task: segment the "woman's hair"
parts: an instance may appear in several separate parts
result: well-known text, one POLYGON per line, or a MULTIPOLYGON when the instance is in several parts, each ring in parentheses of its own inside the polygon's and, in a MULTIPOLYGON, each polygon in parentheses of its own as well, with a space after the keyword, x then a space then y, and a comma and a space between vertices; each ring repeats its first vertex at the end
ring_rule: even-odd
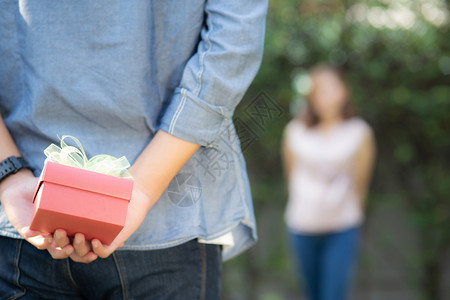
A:
POLYGON ((344 78, 342 72, 338 69, 334 67, 325 64, 321 64, 314 67, 310 70, 309 75, 312 81, 311 89, 306 97, 307 103, 306 109, 300 118, 309 128, 316 126, 320 123, 320 119, 318 115, 315 111, 312 104, 313 98, 317 90, 317 86, 314 81, 316 77, 320 74, 325 73, 331 73, 339 79, 346 90, 347 97, 344 104, 342 108, 341 115, 342 119, 346 120, 351 118, 355 116, 356 114, 355 110, 350 100, 351 91, 344 78))

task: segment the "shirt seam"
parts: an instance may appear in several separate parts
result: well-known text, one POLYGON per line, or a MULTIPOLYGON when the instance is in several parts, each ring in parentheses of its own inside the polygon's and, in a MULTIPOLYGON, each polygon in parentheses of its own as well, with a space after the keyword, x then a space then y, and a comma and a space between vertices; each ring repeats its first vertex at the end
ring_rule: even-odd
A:
MULTIPOLYGON (((197 74, 197 85, 193 94, 198 98, 202 87, 202 78, 204 71, 204 65, 205 57, 212 48, 212 44, 209 38, 210 33, 213 31, 213 25, 209 18, 207 18, 207 22, 210 28, 205 34, 204 41, 207 45, 206 50, 201 54, 199 59, 200 67, 199 71, 197 74)), ((184 88, 182 88, 181 93, 183 96, 181 101, 169 126, 169 133, 174 135, 174 130, 177 122, 185 104, 187 96, 184 88)))
POLYGON ((182 94, 182 98, 178 106, 174 116, 170 124, 169 129, 169 133, 173 135, 175 126, 178 119, 184 107, 186 100, 187 96, 183 89, 179 92, 182 94))
POLYGON ((207 25, 209 26, 209 30, 205 33, 204 41, 207 45, 206 49, 200 56, 199 63, 200 61, 200 69, 197 75, 197 86, 194 93, 197 97, 199 96, 202 85, 202 78, 204 71, 204 66, 205 56, 208 54, 212 47, 212 44, 209 38, 210 33, 213 31, 213 25, 210 18, 208 12, 207 17, 207 25))

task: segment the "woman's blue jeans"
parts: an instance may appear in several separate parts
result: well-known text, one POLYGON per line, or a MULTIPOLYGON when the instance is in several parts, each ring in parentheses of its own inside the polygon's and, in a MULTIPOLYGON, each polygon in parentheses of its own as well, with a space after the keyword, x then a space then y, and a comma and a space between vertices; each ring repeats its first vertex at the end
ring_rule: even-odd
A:
POLYGON ((298 270, 306 286, 306 292, 309 300, 341 300, 348 299, 351 280, 354 272, 360 235, 360 228, 356 227, 339 232, 323 234, 306 234, 290 233, 290 238, 293 250, 298 262, 298 270))
POLYGON ((48 252, 39 250, 23 240, 0 237, 0 299, 96 299, 219 299, 221 275, 221 253, 220 246, 202 244, 194 240, 178 246, 166 249, 145 251, 117 251, 105 259, 98 259, 89 264, 75 263, 69 259, 57 260, 52 259, 48 252))

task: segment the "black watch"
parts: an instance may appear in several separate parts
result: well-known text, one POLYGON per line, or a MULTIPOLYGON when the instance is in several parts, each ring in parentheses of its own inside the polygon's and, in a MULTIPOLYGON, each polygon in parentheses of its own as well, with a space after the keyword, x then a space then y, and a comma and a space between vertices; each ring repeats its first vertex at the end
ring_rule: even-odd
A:
POLYGON ((17 157, 11 156, 0 162, 0 182, 10 175, 17 173, 20 169, 25 168, 29 168, 26 163, 23 157, 17 157))

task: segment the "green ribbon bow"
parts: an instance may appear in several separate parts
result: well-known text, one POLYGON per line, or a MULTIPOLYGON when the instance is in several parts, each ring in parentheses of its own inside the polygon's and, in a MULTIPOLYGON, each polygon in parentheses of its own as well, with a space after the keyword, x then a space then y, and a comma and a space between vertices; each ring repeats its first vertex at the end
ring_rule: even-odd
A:
POLYGON ((96 172, 104 174, 129 179, 133 179, 129 171, 127 170, 130 166, 130 164, 125 156, 118 158, 105 154, 97 155, 87 160, 87 156, 81 144, 77 138, 69 135, 63 135, 60 141, 60 147, 54 144, 52 144, 45 149, 43 153, 47 156, 47 160, 52 162, 96 172), (70 146, 64 141, 67 138, 72 139, 78 147, 70 146))

